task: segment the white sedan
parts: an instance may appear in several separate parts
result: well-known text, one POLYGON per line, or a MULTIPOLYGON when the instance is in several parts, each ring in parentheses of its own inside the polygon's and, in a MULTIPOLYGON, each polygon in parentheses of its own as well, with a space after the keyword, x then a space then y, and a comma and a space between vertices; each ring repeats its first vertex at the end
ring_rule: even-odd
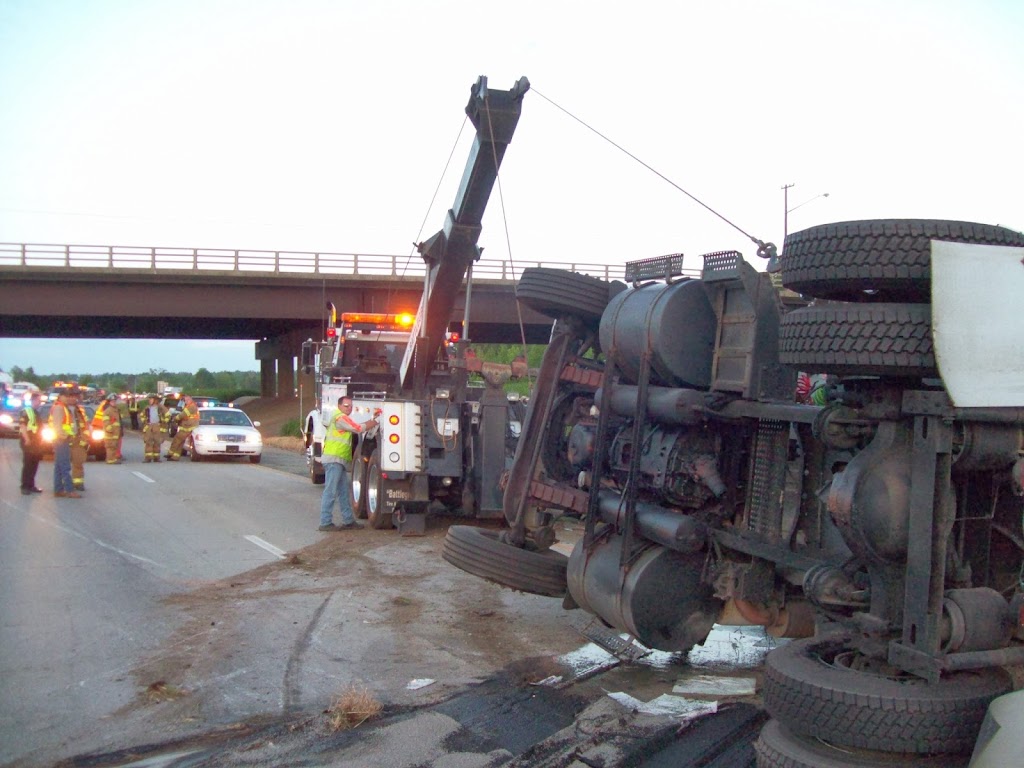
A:
POLYGON ((248 457, 249 461, 255 464, 260 462, 262 453, 262 437, 258 429, 260 422, 252 422, 244 412, 236 408, 228 407, 208 407, 199 409, 199 423, 192 432, 187 449, 193 463, 215 456, 237 457, 248 457))

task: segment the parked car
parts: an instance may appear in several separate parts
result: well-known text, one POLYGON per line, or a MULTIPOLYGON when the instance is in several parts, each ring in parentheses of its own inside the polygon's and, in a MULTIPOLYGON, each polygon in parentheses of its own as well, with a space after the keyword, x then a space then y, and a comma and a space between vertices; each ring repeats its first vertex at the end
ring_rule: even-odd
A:
MULTIPOLYGON (((102 460, 106 460, 105 433, 102 429, 95 429, 89 426, 89 443, 87 457, 102 460)), ((55 435, 54 429, 47 424, 52 403, 45 403, 39 408, 40 420, 44 425, 42 431, 44 449, 43 456, 53 456, 53 442, 55 435)), ((87 417, 87 421, 90 425, 96 411, 96 406, 85 403, 84 407, 87 417)))
POLYGON ((251 421, 247 414, 237 408, 229 407, 200 407, 199 412, 199 424, 194 428, 185 448, 192 461, 196 462, 217 456, 232 457, 248 457, 250 462, 256 464, 260 462, 262 454, 262 436, 258 429, 260 423, 251 421))

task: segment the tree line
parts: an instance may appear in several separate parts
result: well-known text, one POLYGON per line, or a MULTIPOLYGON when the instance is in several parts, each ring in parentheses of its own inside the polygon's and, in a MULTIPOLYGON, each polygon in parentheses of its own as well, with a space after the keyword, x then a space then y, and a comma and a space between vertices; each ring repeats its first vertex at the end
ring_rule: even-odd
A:
POLYGON ((71 382, 111 392, 153 393, 157 391, 157 382, 165 382, 169 386, 180 387, 184 392, 227 400, 247 395, 258 395, 260 391, 260 373, 255 371, 232 371, 212 372, 202 367, 195 372, 170 372, 163 369, 150 369, 147 373, 131 374, 118 372, 99 374, 91 374, 71 371, 41 374, 37 374, 32 367, 23 369, 14 365, 8 372, 14 380, 34 383, 44 391, 52 387, 55 382, 71 382))
MULTIPOLYGON (((256 371, 230 371, 212 372, 203 367, 194 372, 170 372, 163 369, 150 369, 147 373, 131 374, 117 372, 100 374, 92 374, 69 371, 37 375, 32 366, 24 369, 14 365, 8 372, 15 381, 27 381, 35 384, 44 391, 52 387, 55 381, 71 382, 110 392, 152 393, 157 391, 157 381, 166 382, 169 386, 181 388, 183 392, 229 401, 247 395, 258 396, 260 392, 260 373, 256 371)), ((489 362, 509 364, 517 356, 523 353, 523 345, 507 344, 479 344, 472 347, 480 358, 489 362)), ((526 349, 527 364, 531 369, 539 366, 545 345, 528 345, 526 349)))

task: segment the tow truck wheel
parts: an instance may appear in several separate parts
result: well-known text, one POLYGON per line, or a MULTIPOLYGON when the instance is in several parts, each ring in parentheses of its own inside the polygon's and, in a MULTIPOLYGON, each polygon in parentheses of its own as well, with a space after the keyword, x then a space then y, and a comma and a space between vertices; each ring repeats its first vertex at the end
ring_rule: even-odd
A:
POLYGON ((764 705, 770 715, 798 736, 817 738, 838 746, 898 753, 937 754, 969 752, 977 737, 990 700, 1012 689, 1009 675, 1001 668, 963 671, 943 676, 935 685, 910 675, 894 675, 862 670, 849 636, 841 632, 789 643, 772 651, 766 658, 763 689, 764 705))
POLYGON ((515 291, 517 300, 530 308, 555 319, 568 315, 578 317, 587 324, 596 327, 612 295, 616 292, 614 283, 609 283, 591 276, 559 269, 537 267, 524 269, 515 291))
POLYGON ((448 530, 441 555, 449 563, 471 574, 519 591, 550 597, 563 597, 567 592, 566 571, 568 558, 552 550, 536 551, 519 548, 503 542, 500 538, 502 531, 482 529, 470 526, 451 526, 448 530))
POLYGON ((838 747, 816 738, 808 738, 795 735, 776 720, 770 720, 762 729, 758 739, 754 744, 758 768, 962 768, 967 765, 968 756, 933 755, 927 756, 898 754, 838 747))
POLYGON ((383 486, 383 480, 380 468, 379 450, 374 450, 365 469, 365 477, 364 488, 366 499, 367 520, 373 529, 388 529, 393 527, 392 514, 383 512, 384 503, 383 486))
POLYGON ((356 518, 365 520, 367 516, 365 483, 367 462, 363 460, 361 454, 357 454, 352 463, 352 468, 349 486, 350 503, 356 518))
POLYGON ((868 375, 928 378, 938 376, 933 349, 931 329, 931 306, 927 304, 873 304, 838 303, 807 306, 787 313, 780 323, 779 362, 806 370, 838 375, 868 375))
POLYGON ((1002 227, 968 222, 937 220, 887 219, 843 222, 817 226, 790 234, 785 241, 781 262, 781 282, 789 289, 812 297, 846 301, 874 302, 881 301, 926 302, 930 300, 930 240, 936 239, 963 243, 1024 246, 1024 234, 1002 227))

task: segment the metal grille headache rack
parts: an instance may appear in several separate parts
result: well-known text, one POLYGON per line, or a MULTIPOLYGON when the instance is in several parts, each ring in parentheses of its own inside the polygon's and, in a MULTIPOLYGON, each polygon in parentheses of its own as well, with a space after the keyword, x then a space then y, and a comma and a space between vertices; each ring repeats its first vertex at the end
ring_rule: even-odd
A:
POLYGON ((742 260, 742 253, 734 250, 707 253, 703 257, 704 265, 701 277, 706 281, 725 280, 739 277, 739 265, 742 260))
MULTIPOLYGON (((625 280, 634 284, 641 281, 665 279, 666 280, 687 274, 683 267, 684 254, 678 253, 627 262, 625 266, 625 280)), ((697 273, 691 270, 690 277, 697 273)))

